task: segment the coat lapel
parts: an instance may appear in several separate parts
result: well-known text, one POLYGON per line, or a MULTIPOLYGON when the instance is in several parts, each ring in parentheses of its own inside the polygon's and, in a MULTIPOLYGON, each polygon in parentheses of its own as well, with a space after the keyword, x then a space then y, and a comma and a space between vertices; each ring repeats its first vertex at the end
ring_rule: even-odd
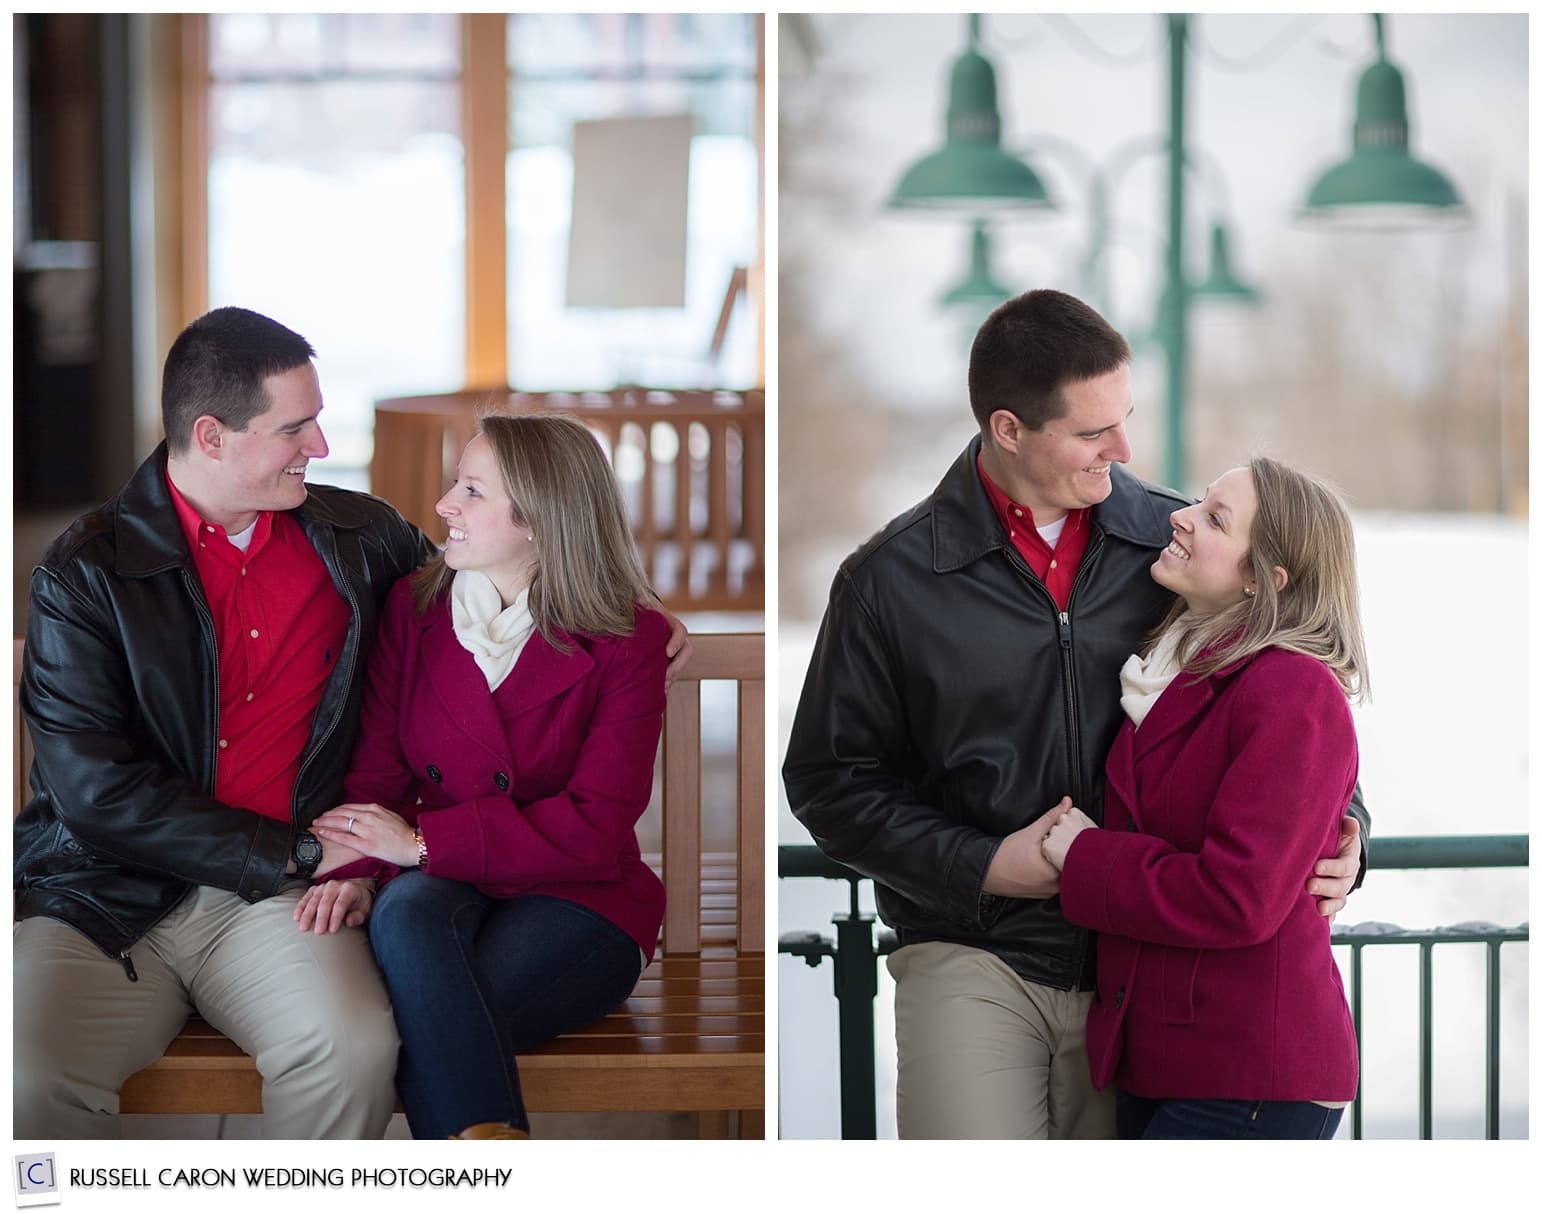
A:
POLYGON ((1214 677, 1196 680, 1185 674, 1179 674, 1160 695, 1133 736, 1133 760, 1137 761, 1178 731, 1186 729, 1214 698, 1216 690, 1214 677))
POLYGON ((472 655, 456 639, 447 603, 442 609, 436 609, 423 634, 421 658, 431 686, 448 716, 470 741, 477 743, 498 757, 501 765, 509 766, 507 738, 501 717, 485 678, 472 655))
POLYGON ((503 686, 499 690, 499 699, 506 714, 511 716, 528 710, 565 692, 583 680, 595 666, 593 657, 570 637, 562 637, 571 648, 564 654, 547 643, 538 631, 531 635, 503 686))

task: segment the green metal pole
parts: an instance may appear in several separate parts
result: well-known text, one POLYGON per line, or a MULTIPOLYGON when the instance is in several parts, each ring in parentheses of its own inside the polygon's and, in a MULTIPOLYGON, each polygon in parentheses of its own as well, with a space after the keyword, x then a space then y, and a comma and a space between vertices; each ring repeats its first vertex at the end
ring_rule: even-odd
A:
POLYGON ((1419 945, 1419 976, 1420 998, 1419 1033, 1420 1039, 1419 1080, 1419 1112, 1421 1140, 1431 1140, 1433 1136, 1432 1098, 1433 1088, 1433 942, 1424 942, 1419 945))
POLYGON ((1185 210, 1185 83, 1186 49, 1189 15, 1168 13, 1169 69, 1168 213, 1165 281, 1159 306, 1159 329, 1166 356, 1166 453, 1165 480, 1170 487, 1183 491, 1186 479, 1184 435, 1188 349, 1188 292, 1183 271, 1183 245, 1185 210))
MULTIPOLYGON (((1362 945, 1354 942, 1351 946, 1351 1011, 1356 1041, 1357 1058, 1364 1057, 1362 992, 1363 986, 1362 945)), ((1363 1112, 1364 1080, 1363 1067, 1352 1105, 1352 1139, 1358 1141, 1363 1138, 1363 1112)))
POLYGON ((1499 1114, 1500 1104, 1500 1001, 1501 994, 1500 941, 1491 941, 1486 946, 1487 975, 1486 1003, 1487 1007, 1486 1052, 1485 1138, 1496 1141, 1500 1136, 1499 1114))
POLYGON ((873 917, 860 912, 858 880, 851 880, 849 913, 832 917, 837 930, 837 948, 834 958, 834 981, 838 1004, 839 1052, 841 1075, 841 1131, 843 1139, 876 1140, 876 1102, 874 1001, 878 988, 877 971, 878 960, 874 946, 873 917))

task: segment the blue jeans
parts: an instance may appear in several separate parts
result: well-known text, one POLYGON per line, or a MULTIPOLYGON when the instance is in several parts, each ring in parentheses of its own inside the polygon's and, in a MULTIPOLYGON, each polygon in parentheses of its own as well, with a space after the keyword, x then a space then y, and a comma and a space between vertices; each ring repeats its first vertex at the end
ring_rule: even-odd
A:
POLYGON ((1277 1101, 1148 1099, 1120 1093, 1117 1099, 1117 1136, 1121 1139, 1332 1139, 1344 1110, 1302 1101, 1277 1101))
POLYGON ((388 988, 401 1042, 396 1086, 414 1137, 444 1139, 476 1123, 498 1121, 529 1129, 514 1056, 601 1018, 630 996, 643 965, 639 947, 624 931, 590 909, 562 899, 537 895, 495 900, 466 883, 412 871, 399 875, 381 890, 369 922, 370 940, 388 988))

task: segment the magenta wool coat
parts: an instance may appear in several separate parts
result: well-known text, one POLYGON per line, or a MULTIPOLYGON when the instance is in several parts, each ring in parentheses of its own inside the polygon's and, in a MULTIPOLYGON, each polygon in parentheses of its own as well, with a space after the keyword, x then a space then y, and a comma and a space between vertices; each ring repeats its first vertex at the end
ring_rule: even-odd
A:
POLYGON ((497 898, 539 894, 567 899, 590 908, 631 935, 648 958, 654 954, 665 907, 663 884, 641 858, 634 827, 649 803, 665 702, 667 622, 659 613, 639 608, 632 636, 570 636, 571 652, 561 653, 534 632, 496 693, 453 631, 448 597, 416 616, 407 578, 390 592, 371 655, 360 730, 344 792, 349 802, 378 802, 418 825, 427 846, 430 874, 464 881, 497 898))
POLYGON ((1067 919, 1098 931, 1098 989, 1087 1020, 1088 1050, 1093 1082, 1147 1098, 1341 1101, 1354 1098, 1358 1072, 1353 1026, 1330 945, 1330 926, 1304 887, 1317 860, 1337 854, 1340 825, 1357 777, 1358 751, 1346 697, 1325 665, 1311 657, 1270 649, 1198 681, 1179 675, 1158 698, 1138 730, 1126 720, 1108 757, 1103 829, 1081 831, 1066 854, 1060 895, 1067 919))

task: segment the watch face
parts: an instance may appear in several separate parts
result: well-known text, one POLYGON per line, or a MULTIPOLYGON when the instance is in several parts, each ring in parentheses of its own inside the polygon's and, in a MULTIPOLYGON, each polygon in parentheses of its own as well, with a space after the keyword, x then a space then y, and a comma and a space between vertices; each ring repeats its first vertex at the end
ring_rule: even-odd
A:
POLYGON ((297 864, 304 864, 313 866, 319 863, 322 857, 323 849, 321 844, 317 837, 309 832, 303 832, 297 837, 294 849, 294 853, 297 864))

